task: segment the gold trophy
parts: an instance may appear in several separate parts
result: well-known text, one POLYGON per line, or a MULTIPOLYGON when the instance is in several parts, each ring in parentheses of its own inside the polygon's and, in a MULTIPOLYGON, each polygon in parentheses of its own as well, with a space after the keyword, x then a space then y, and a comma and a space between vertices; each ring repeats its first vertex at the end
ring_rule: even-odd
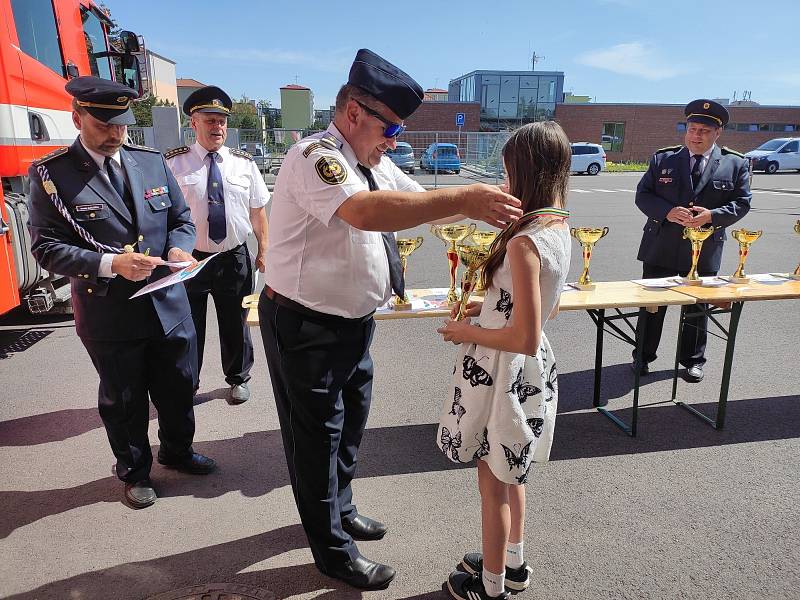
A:
POLYGON ((692 265, 690 270, 686 277, 681 278, 681 282, 687 285, 702 285, 702 281, 697 272, 697 266, 703 242, 715 231, 712 225, 707 227, 684 227, 683 238, 690 240, 692 248, 692 265))
POLYGON ((465 316, 468 302, 477 280, 479 270, 487 260, 490 254, 490 249, 486 246, 458 245, 457 250, 462 263, 467 268, 462 277, 462 292, 460 301, 458 301, 459 310, 455 320, 462 320, 465 316))
MULTIPOLYGON (((497 231, 477 230, 472 233, 470 237, 478 246, 488 249, 494 241, 497 235, 497 231)), ((485 293, 485 289, 483 285, 482 278, 479 269, 477 276, 477 283, 473 293, 476 295, 482 295, 485 293)))
POLYGON ((609 233, 609 227, 595 228, 579 227, 581 228, 570 228, 570 235, 577 240, 581 244, 583 252, 583 263, 584 267, 582 272, 575 287, 582 290, 591 290, 596 288, 589 275, 589 267, 593 246, 603 237, 609 233))
MULTIPOLYGON (((398 238, 396 242, 401 261, 404 279, 406 271, 408 256, 423 244, 423 237, 415 238, 398 238)), ((408 310, 412 308, 407 293, 403 299, 396 295, 393 297, 393 308, 396 310, 408 310)))
POLYGON ((738 229, 731 232, 732 237, 739 242, 739 262, 738 267, 732 276, 728 278, 729 282, 740 284, 749 282, 750 278, 745 275, 744 271, 744 267, 749 251, 751 244, 761 237, 763 230, 753 231, 742 229, 738 229))
POLYGON ((430 225, 431 232, 448 245, 447 251, 450 273, 450 286, 447 300, 450 305, 458 301, 458 297, 455 291, 456 277, 458 262, 458 255, 456 244, 475 231, 476 225, 472 223, 468 225, 464 224, 430 225))
MULTIPOLYGON (((792 274, 790 274, 790 278, 800 280, 800 264, 799 262, 798 266, 792 274)), ((800 220, 797 220, 794 226, 794 231, 799 234, 800 234, 800 220)))

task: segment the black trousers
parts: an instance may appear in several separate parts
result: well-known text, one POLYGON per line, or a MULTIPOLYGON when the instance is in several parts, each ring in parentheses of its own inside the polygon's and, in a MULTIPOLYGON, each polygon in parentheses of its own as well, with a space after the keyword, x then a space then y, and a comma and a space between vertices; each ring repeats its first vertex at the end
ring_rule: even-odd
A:
MULTIPOLYGON (((230 386, 248 381, 250 377, 249 373, 253 363, 253 349, 249 328, 246 323, 246 309, 242 309, 242 298, 251 293, 253 276, 251 259, 245 243, 236 248, 222 253, 205 266, 199 274, 185 283, 197 336, 198 354, 198 378, 203 363, 207 315, 207 305, 209 294, 213 298, 216 310, 221 349, 222 365, 226 381, 230 386)), ((195 250, 192 255, 200 261, 211 254, 195 250)))
MULTIPOLYGON (((703 365, 706 361, 704 354, 707 342, 707 316, 703 315, 696 318, 692 318, 683 326, 679 356, 679 363, 687 368, 694 365, 703 365)), ((644 320, 646 326, 643 343, 643 362, 653 362, 657 357, 657 352, 661 337, 667 306, 661 306, 656 313, 651 313, 642 308, 639 313, 639 318, 644 320)), ((679 275, 686 276, 685 271, 680 273, 676 270, 643 263, 643 278, 659 278, 679 275)), ((687 316, 694 314, 701 314, 707 304, 697 304, 686 306, 687 316)), ((716 273, 706 273, 698 273, 703 277, 716 275, 716 273)))
POLYGON ((116 474, 122 481, 135 482, 149 477, 152 464, 152 454, 148 437, 149 413, 148 396, 157 409, 158 415, 160 447, 159 456, 171 461, 186 457, 193 451, 191 446, 195 428, 193 408, 193 385, 196 375, 196 349, 194 327, 191 319, 187 318, 169 333, 141 339, 114 341, 82 340, 100 377, 98 407, 116 461, 116 474))
POLYGON ((373 365, 369 350, 375 326, 371 316, 361 321, 318 319, 278 304, 262 292, 259 302, 260 327, 279 417, 285 453, 295 500, 316 564, 324 571, 337 568, 359 556, 353 539, 341 527, 342 518, 358 514, 353 501, 351 484, 356 468, 358 451, 369 412, 372 391, 373 365))

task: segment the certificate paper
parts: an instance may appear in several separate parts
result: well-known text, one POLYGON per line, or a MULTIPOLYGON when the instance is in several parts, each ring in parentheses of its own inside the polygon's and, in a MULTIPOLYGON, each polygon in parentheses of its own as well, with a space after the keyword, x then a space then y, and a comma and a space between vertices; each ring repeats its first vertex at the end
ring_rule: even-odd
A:
POLYGON ((156 290, 189 280, 199 273, 202 268, 211 260, 218 255, 218 253, 210 256, 199 262, 193 266, 188 266, 167 276, 145 286, 130 297, 132 299, 152 292, 156 290))

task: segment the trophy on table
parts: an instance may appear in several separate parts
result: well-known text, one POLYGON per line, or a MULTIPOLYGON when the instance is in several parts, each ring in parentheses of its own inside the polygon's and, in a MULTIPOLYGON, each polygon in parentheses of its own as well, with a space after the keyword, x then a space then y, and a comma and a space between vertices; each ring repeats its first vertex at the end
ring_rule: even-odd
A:
POLYGON ((709 225, 708 227, 684 227, 683 238, 690 240, 692 249, 692 261, 691 268, 687 276, 681 278, 681 282, 687 285, 702 285, 702 280, 697 273, 697 266, 703 243, 713 233, 715 228, 709 225))
POLYGON ((430 225, 431 232, 448 245, 447 252, 450 274, 450 286, 447 299, 449 305, 458 301, 458 297, 455 291, 456 277, 458 262, 458 255, 456 244, 474 232, 476 228, 475 223, 468 224, 430 225))
MULTIPOLYGON (((485 230, 475 230, 470 237, 474 243, 483 248, 488 249, 494 241, 498 232, 485 230)), ((480 268, 477 275, 477 283, 473 293, 477 295, 482 295, 485 293, 485 289, 483 285, 480 268)))
POLYGON ((749 282, 750 278, 745 275, 744 271, 744 267, 749 251, 751 244, 761 237, 763 230, 753 231, 742 229, 738 229, 731 232, 732 237, 739 242, 739 262, 738 267, 732 276, 728 278, 730 282, 740 284, 749 282))
POLYGON ((466 270, 462 277, 462 282, 461 286, 462 290, 461 298, 458 302, 459 310, 455 320, 462 320, 465 316, 466 311, 470 296, 475 286, 477 279, 479 270, 487 260, 490 254, 490 250, 488 246, 470 245, 459 245, 457 249, 460 259, 466 270))
MULTIPOLYGON (((423 236, 415 238, 398 238, 396 242, 401 261, 402 268, 404 279, 406 271, 408 256, 423 244, 423 236)), ((395 310, 408 310, 412 308, 407 293, 403 299, 396 295, 394 296, 392 305, 395 310)))
POLYGON ((589 268, 593 247, 601 238, 608 234, 609 227, 597 228, 580 227, 570 229, 570 234, 574 238, 581 244, 583 253, 583 270, 577 282, 574 286, 581 290, 591 290, 596 288, 589 275, 589 268))

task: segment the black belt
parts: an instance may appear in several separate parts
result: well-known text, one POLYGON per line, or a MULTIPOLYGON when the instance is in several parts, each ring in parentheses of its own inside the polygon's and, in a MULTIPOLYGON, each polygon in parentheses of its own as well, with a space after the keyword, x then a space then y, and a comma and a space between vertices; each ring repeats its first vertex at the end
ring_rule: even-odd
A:
POLYGON ((310 319, 324 324, 343 325, 354 325, 361 324, 373 318, 374 311, 360 318, 349 318, 320 312, 309 308, 278 293, 265 284, 262 292, 266 297, 282 307, 289 309, 310 319))

